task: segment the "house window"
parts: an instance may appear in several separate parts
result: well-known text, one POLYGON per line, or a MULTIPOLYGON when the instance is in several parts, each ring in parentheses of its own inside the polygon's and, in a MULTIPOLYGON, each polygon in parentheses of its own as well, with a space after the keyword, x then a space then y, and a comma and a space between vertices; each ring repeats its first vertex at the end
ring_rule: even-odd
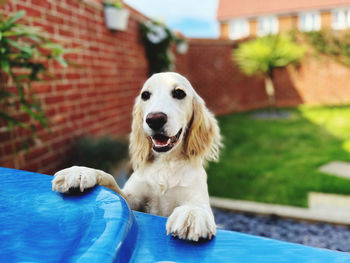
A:
POLYGON ((337 10, 333 10, 332 15, 332 28, 335 29, 345 29, 350 27, 350 10, 343 9, 339 9, 337 10))
POLYGON ((233 39, 238 39, 243 38, 249 36, 249 23, 247 19, 236 19, 230 21, 230 38, 233 39))
POLYGON ((278 32, 278 20, 276 16, 266 16, 258 18, 258 30, 257 32, 258 36, 262 36, 270 34, 277 34, 278 32))
POLYGON ((299 29, 302 31, 316 31, 321 29, 321 18, 319 12, 308 12, 306 13, 301 13, 299 16, 299 29))

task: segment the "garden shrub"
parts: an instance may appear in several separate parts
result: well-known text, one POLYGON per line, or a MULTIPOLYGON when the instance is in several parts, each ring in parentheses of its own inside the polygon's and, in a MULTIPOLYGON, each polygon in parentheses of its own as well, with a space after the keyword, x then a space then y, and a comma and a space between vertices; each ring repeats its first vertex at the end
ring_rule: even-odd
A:
POLYGON ((77 140, 77 141, 71 152, 68 165, 80 165, 102 170, 107 172, 111 171, 112 167, 122 160, 126 159, 128 151, 128 144, 120 140, 113 139, 109 136, 105 136, 98 138, 94 138, 90 136, 86 136, 77 140))

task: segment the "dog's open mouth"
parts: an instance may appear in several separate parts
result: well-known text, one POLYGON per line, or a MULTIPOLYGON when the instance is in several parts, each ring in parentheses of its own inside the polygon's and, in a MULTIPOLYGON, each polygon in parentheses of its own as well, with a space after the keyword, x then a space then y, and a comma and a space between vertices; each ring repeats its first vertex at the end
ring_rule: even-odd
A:
POLYGON ((182 127, 175 136, 169 137, 168 137, 162 134, 156 134, 151 137, 153 146, 153 149, 157 152, 166 152, 173 148, 175 146, 179 139, 182 132, 182 127))

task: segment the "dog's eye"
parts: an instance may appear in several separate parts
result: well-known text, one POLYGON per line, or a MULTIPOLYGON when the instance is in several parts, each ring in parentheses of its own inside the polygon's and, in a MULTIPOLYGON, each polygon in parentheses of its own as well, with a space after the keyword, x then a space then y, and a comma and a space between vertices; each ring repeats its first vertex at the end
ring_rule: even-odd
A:
POLYGON ((186 94, 183 90, 179 88, 175 88, 172 92, 172 96, 177 99, 181 100, 182 99, 186 96, 186 94))
POLYGON ((145 92, 142 92, 141 96, 142 100, 146 101, 147 100, 150 98, 151 94, 151 93, 147 91, 143 91, 145 92))

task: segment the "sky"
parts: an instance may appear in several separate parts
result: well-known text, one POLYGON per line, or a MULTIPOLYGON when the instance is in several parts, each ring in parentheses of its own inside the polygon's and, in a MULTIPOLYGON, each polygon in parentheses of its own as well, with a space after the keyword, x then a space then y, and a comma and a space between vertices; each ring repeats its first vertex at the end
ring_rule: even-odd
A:
POLYGON ((216 15, 218 3, 218 0, 124 0, 124 2, 152 19, 160 20, 164 22, 173 30, 179 31, 187 37, 198 38, 215 38, 219 36, 219 26, 216 20, 216 15))

